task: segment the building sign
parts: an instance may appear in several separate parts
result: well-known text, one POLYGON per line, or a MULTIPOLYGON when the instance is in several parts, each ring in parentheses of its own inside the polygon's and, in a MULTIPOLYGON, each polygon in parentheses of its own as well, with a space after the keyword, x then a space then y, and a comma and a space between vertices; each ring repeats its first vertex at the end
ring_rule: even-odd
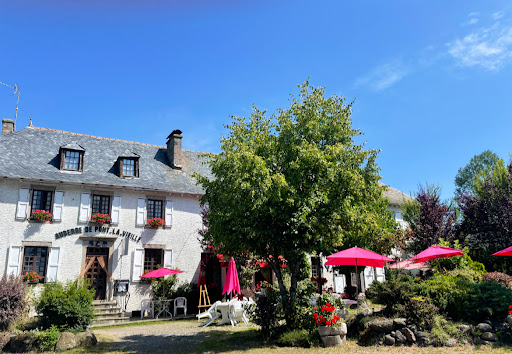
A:
POLYGON ((59 239, 67 236, 74 235, 95 236, 99 234, 104 235, 111 235, 111 236, 127 238, 131 240, 136 242, 140 242, 141 236, 136 235, 130 232, 124 231, 117 228, 101 226, 87 226, 81 227, 73 228, 59 232, 55 234, 55 239, 59 239))

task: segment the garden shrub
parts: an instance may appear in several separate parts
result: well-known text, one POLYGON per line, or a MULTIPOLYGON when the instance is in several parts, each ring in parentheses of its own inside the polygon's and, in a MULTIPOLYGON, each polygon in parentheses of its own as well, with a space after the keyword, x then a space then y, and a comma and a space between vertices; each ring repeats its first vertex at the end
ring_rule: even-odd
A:
POLYGON ((53 325, 62 330, 67 329, 78 331, 84 330, 92 321, 94 317, 92 302, 94 298, 94 290, 88 288, 87 282, 81 281, 70 282, 70 281, 65 284, 58 282, 46 284, 36 306, 37 311, 41 316, 41 323, 44 328, 49 328, 53 325))
POLYGON ((53 351, 56 345, 60 335, 60 331, 57 327, 52 325, 52 326, 44 331, 40 331, 38 335, 39 350, 43 351, 53 351))
POLYGON ((512 290, 505 288, 498 284, 489 282, 484 282, 474 285, 468 295, 465 306, 465 312, 462 319, 473 322, 486 320, 488 319, 492 321, 501 320, 505 319, 508 314, 508 308, 512 303, 512 290))
POLYGON ((443 259, 436 259, 430 262, 432 267, 437 270, 448 271, 458 269, 472 270, 481 274, 486 272, 484 264, 473 260, 469 255, 469 247, 463 247, 457 239, 452 245, 450 242, 440 239, 438 244, 441 246, 462 250, 464 254, 460 256, 441 258, 443 259))
POLYGON ((257 305, 251 315, 254 322, 261 327, 261 331, 264 337, 268 338, 276 334, 279 322, 278 309, 278 299, 274 296, 268 294, 264 296, 260 296, 257 300, 257 305))
POLYGON ((406 318, 410 321, 418 326, 422 330, 430 330, 433 324, 434 318, 439 313, 439 309, 435 305, 431 304, 429 299, 420 296, 418 297, 409 298, 409 302, 404 305, 398 305, 395 307, 396 311, 395 312, 399 315, 406 318))
POLYGON ((432 322, 431 337, 434 345, 441 346, 446 345, 450 338, 465 339, 470 340, 469 335, 462 332, 455 323, 449 321, 441 315, 435 315, 432 322))
POLYGON ((404 305, 408 302, 410 298, 419 295, 419 280, 409 275, 403 274, 398 271, 392 270, 387 274, 387 278, 385 282, 374 281, 366 292, 366 297, 372 301, 386 306, 385 312, 389 314, 393 312, 393 306, 398 305, 404 305))
POLYGON ((491 273, 486 273, 482 275, 482 279, 484 282, 488 282, 498 284, 511 290, 512 286, 512 276, 510 276, 504 273, 498 272, 489 272, 491 273))
POLYGON ((4 275, 0 281, 0 330, 9 329, 15 322, 15 321, 21 317, 27 308, 28 303, 27 298, 27 284, 23 281, 21 277, 17 277, 4 275))
POLYGON ((294 330, 281 334, 276 342, 278 346, 289 347, 303 347, 307 348, 311 347, 312 342, 310 337, 310 333, 304 329, 297 329, 299 330, 294 330))
POLYGON ((482 281, 482 273, 473 269, 458 269, 458 268, 446 272, 447 276, 455 278, 473 283, 478 283, 482 281))

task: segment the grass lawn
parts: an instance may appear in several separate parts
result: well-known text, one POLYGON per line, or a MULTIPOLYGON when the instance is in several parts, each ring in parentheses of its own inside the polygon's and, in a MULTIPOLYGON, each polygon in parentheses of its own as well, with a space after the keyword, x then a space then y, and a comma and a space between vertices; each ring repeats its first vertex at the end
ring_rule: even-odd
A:
POLYGON ((162 321, 145 324, 131 324, 120 326, 97 328, 93 330, 99 339, 99 344, 93 348, 71 351, 75 353, 88 353, 92 352, 101 353, 107 352, 112 353, 164 352, 205 353, 290 353, 291 351, 301 353, 337 353, 341 351, 352 353, 422 353, 469 352, 486 352, 501 353, 510 352, 512 348, 504 347, 500 348, 468 346, 449 348, 388 347, 384 346, 372 347, 361 347, 354 340, 349 340, 344 347, 328 348, 319 347, 311 348, 301 348, 279 347, 264 341, 254 325, 248 327, 241 325, 234 327, 228 326, 199 328, 197 320, 180 320, 178 321, 162 321))

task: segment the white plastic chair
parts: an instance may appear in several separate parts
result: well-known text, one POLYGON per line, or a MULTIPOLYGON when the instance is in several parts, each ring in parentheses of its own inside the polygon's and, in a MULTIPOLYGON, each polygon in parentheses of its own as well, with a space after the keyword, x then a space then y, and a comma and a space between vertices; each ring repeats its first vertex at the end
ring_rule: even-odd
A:
POLYGON ((234 326, 241 320, 247 325, 248 325, 247 311, 257 304, 251 299, 242 301, 236 300, 232 300, 230 303, 229 315, 230 317, 231 325, 234 326))
POLYGON ((200 325, 201 327, 205 327, 210 325, 212 323, 219 319, 220 315, 217 309, 217 305, 222 302, 218 301, 217 301, 206 311, 198 314, 195 316, 199 319, 204 318, 208 318, 208 320, 200 325))
POLYGON ((174 317, 176 317, 177 313, 177 309, 180 308, 184 310, 184 314, 186 317, 187 313, 187 299, 184 297, 179 297, 174 300, 174 317))
POLYGON ((146 311, 150 311, 151 317, 152 318, 154 318, 154 308, 153 303, 151 299, 146 299, 141 301, 141 320, 143 319, 145 312, 146 311))

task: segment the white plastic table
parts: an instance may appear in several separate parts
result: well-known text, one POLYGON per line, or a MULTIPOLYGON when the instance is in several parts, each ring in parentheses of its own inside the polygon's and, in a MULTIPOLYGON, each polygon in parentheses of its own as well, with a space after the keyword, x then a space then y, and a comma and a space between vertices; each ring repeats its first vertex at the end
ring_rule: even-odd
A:
POLYGON ((154 300, 152 301, 153 311, 154 314, 154 308, 155 304, 160 303, 162 306, 160 310, 155 316, 156 319, 157 317, 157 320, 162 313, 167 313, 171 318, 173 317, 169 307, 172 301, 173 303, 174 299, 169 299, 167 300, 154 300))

